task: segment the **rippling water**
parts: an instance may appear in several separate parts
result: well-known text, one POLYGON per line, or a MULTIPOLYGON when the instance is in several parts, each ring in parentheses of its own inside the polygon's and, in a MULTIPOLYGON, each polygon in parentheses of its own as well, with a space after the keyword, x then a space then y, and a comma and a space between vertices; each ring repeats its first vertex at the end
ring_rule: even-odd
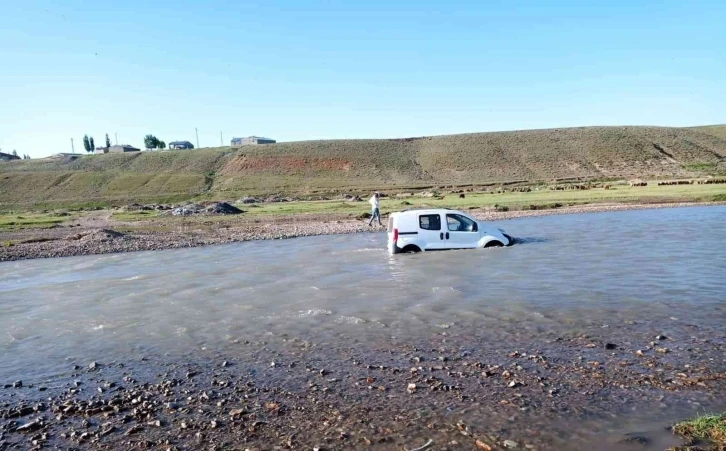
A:
POLYGON ((723 331, 726 315, 726 207, 710 207, 543 217, 506 221, 500 225, 523 242, 511 248, 430 253, 390 257, 386 252, 383 233, 305 238, 284 241, 243 243, 192 249, 0 263, 0 381, 22 376, 52 377, 70 359, 117 358, 144 352, 172 353, 207 347, 232 347, 234 339, 255 339, 282 334, 349 346, 357 342, 404 337, 412 340, 442 329, 463 333, 475 329, 483 347, 522 334, 573 333, 636 320, 646 329, 649 323, 676 329, 686 322, 723 331))

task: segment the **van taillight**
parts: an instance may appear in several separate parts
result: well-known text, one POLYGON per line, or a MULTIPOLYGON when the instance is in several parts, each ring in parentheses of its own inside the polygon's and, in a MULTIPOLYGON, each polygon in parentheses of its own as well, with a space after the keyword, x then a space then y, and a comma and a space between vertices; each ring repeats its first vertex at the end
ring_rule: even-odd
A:
POLYGON ((393 231, 393 242, 396 243, 398 239, 399 233, 398 229, 396 228, 394 228, 393 231))

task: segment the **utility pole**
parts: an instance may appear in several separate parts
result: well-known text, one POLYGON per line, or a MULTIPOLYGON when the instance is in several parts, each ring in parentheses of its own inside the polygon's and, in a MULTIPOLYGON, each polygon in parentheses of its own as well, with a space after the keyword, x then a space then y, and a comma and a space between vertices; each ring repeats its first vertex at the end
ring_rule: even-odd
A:
POLYGON ((199 141, 198 134, 198 130, 199 129, 195 128, 196 140, 197 148, 199 148, 199 141))
POLYGON ((221 130, 220 133, 220 146, 221 146, 225 145, 223 143, 223 135, 221 130))
POLYGON ((117 133, 116 132, 114 133, 115 139, 115 145, 118 145, 117 133))
POLYGON ((74 142, 72 137, 71 139, 72 153, 75 153, 74 146, 74 142))

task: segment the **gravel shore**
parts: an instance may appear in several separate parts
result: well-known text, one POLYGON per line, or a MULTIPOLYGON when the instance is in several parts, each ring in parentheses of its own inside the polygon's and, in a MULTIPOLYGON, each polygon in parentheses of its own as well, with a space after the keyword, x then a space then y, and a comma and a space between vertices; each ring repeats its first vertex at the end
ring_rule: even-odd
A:
POLYGON ((70 363, 62 376, 49 380, 7 381, 0 389, 0 449, 53 449, 270 450, 275 449, 340 450, 415 450, 427 444, 438 450, 618 450, 657 449, 661 443, 679 443, 665 428, 684 406, 710 408, 722 403, 726 388, 726 374, 719 363, 726 351, 722 336, 694 327, 692 336, 675 339, 668 337, 654 338, 648 326, 634 324, 612 334, 613 342, 586 335, 542 337, 524 336, 506 343, 489 343, 487 347, 471 346, 479 339, 475 330, 434 335, 423 344, 382 340, 332 352, 326 347, 290 337, 271 337, 269 342, 237 341, 238 351, 232 354, 198 353, 187 356, 142 356, 122 362, 101 360, 70 363), (664 422, 657 430, 632 429, 641 415, 664 422))
MULTIPOLYGON (((367 220, 353 219, 343 217, 314 215, 268 217, 229 223, 219 226, 206 226, 201 222, 190 221, 186 226, 164 230, 146 230, 146 222, 126 223, 117 223, 106 221, 96 224, 90 221, 84 224, 57 227, 52 229, 33 229, 0 233, 0 262, 39 258, 46 258, 182 248, 256 240, 287 239, 297 237, 370 232, 379 232, 385 229, 378 226, 368 227, 367 220)), ((545 210, 501 211, 477 209, 468 212, 480 220, 501 221, 517 218, 582 213, 720 205, 711 202, 705 203, 621 204, 595 204, 565 207, 545 210)))

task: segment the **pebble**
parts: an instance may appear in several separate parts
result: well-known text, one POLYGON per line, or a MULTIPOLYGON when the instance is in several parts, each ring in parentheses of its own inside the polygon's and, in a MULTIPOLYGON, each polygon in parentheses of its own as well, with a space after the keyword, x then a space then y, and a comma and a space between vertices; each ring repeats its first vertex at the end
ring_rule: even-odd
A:
POLYGON ((245 409, 234 409, 229 412, 231 417, 237 417, 242 415, 246 412, 245 409))
POLYGON ((12 388, 21 388, 23 387, 23 383, 22 380, 17 380, 19 381, 15 381, 12 386, 14 387, 12 388))
POLYGON ((417 385, 414 383, 409 383, 407 389, 408 393, 412 394, 416 392, 417 390, 417 385))
POLYGON ((503 443, 504 447, 508 448, 513 449, 518 447, 518 443, 514 441, 510 440, 505 440, 503 443))

